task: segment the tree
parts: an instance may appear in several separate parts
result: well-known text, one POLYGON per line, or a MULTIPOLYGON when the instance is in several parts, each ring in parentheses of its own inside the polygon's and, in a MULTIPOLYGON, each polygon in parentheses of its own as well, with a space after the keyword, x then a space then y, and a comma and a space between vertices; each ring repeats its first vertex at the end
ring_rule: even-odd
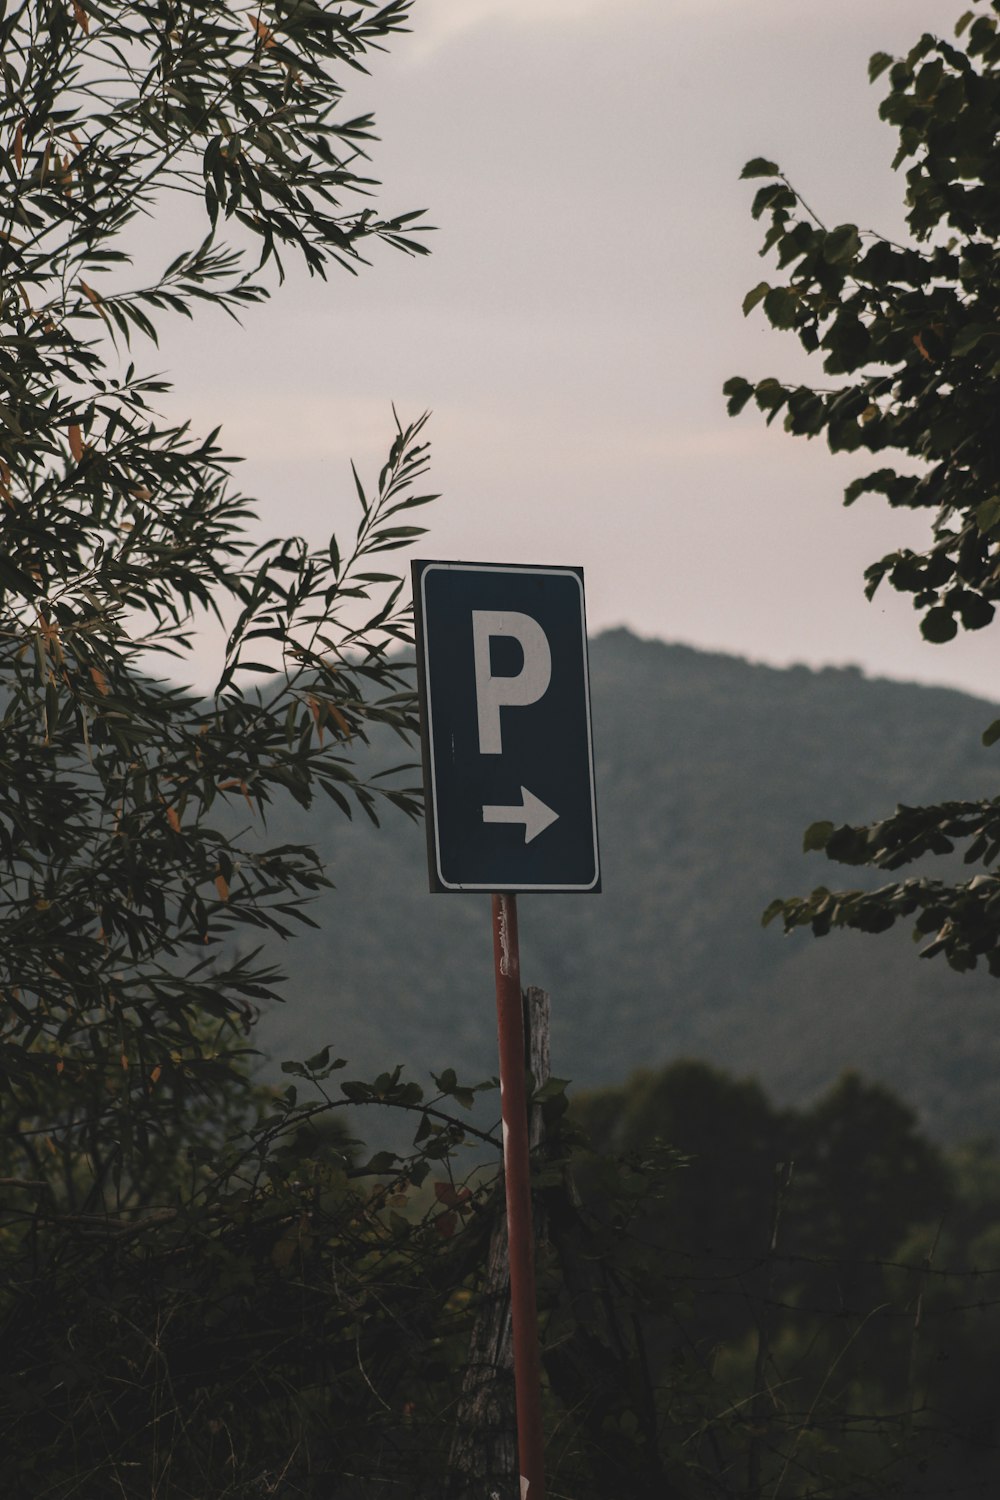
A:
POLYGON ((970 1263, 966 1253, 935 1253, 943 1225, 955 1227, 956 1249, 982 1227, 992 1202, 989 1152, 975 1161, 984 1168, 979 1194, 955 1179, 942 1153, 921 1135, 912 1112, 886 1089, 848 1073, 808 1108, 777 1108, 757 1086, 694 1062, 676 1062, 655 1073, 638 1072, 620 1087, 574 1097, 570 1112, 599 1148, 629 1149, 613 1178, 602 1176, 608 1161, 573 1163, 586 1209, 610 1222, 615 1250, 604 1259, 607 1273, 620 1279, 613 1309, 629 1308, 639 1353, 657 1396, 660 1428, 702 1465, 701 1476, 685 1475, 681 1493, 755 1496, 780 1492, 792 1467, 804 1492, 868 1495, 932 1493, 920 1476, 931 1462, 956 1483, 979 1477, 980 1452, 994 1441, 992 1416, 975 1434, 960 1414, 964 1403, 976 1409, 994 1344, 966 1319, 970 1285, 942 1269, 970 1263), (921 1297, 932 1294, 925 1272, 931 1261, 941 1272, 932 1321, 919 1339, 921 1297), (683 1170, 657 1174, 652 1168, 664 1140, 686 1153, 683 1170), (632 1174, 647 1178, 636 1212, 623 1213, 621 1199, 632 1174), (967 1364, 981 1373, 971 1386, 963 1376, 967 1364), (942 1366, 952 1348, 965 1357, 942 1366))
MULTIPOLYGON (((344 76, 405 26, 411 2, 277 0, 264 11, 174 0, 30 0, 0 9, 0 384, 0 1345, 0 1429, 11 1496, 316 1494, 349 1471, 420 1467, 400 1412, 417 1390, 428 1412, 448 1363, 446 1306, 479 1244, 455 1233, 473 1198, 452 1186, 448 1159, 464 1128, 396 1072, 332 1086, 344 1063, 324 1047, 276 1091, 252 1088, 244 1060, 257 1002, 280 993, 274 966, 234 946, 236 933, 289 935, 325 875, 311 848, 267 845, 266 812, 275 799, 329 797, 342 813, 419 812, 418 798, 393 771, 364 776, 364 749, 375 725, 412 742, 417 704, 401 646, 412 640, 402 582, 381 559, 422 533, 405 512, 426 502, 424 420, 399 424, 375 487, 355 479, 360 515, 351 541, 252 540, 253 503, 235 491, 217 432, 201 439, 156 415, 164 382, 139 373, 130 353, 165 313, 240 313, 261 300, 291 254, 322 279, 331 265, 357 271, 372 240, 419 254, 412 214, 380 217, 365 166, 373 119, 344 116, 344 76), (191 197, 206 222, 151 284, 129 284, 129 231, 143 215, 176 229, 172 194, 191 197), (418 1141, 405 1161, 383 1151, 369 1160, 334 1120, 365 1103, 416 1115, 418 1141), (225 622, 229 640, 207 699, 157 673, 188 671, 202 613, 225 622)), ((436 1097, 466 1105, 472 1094, 443 1072, 436 1097)))
POLYGON ((5 8, 0 27, 3 84, 0 219, 3 324, 0 421, 0 976, 7 1169, 48 1181, 55 1171, 71 1200, 108 1206, 134 1148, 175 1127, 190 1095, 231 1077, 257 1002, 275 992, 275 971, 253 955, 233 956, 233 930, 288 933, 324 874, 308 848, 267 847, 258 834, 273 797, 328 795, 346 815, 356 806, 375 819, 380 800, 416 814, 416 797, 391 778, 369 784, 352 764, 375 721, 411 735, 416 708, 406 670, 388 649, 410 638, 401 580, 372 566, 421 531, 399 513, 430 498, 413 490, 427 463, 421 420, 398 430, 374 494, 355 475, 361 518, 349 547, 291 537, 255 544, 247 533, 254 505, 234 490, 216 431, 201 439, 155 413, 164 382, 137 372, 130 346, 155 335, 158 314, 240 313, 268 295, 264 277, 293 253, 320 279, 332 264, 355 272, 373 239, 416 254, 411 213, 383 219, 369 203, 376 183, 363 173, 372 117, 344 117, 344 75, 405 26, 410 0, 362 1, 350 10, 309 0, 279 0, 264 13, 207 3, 32 0, 5 8), (176 194, 202 204, 206 224, 151 284, 130 285, 129 233, 142 215, 174 227, 176 194), (206 700, 153 673, 159 660, 180 673, 190 661, 199 613, 214 615, 231 629, 214 693, 206 700))
MULTIPOLYGON (((958 21, 956 44, 926 33, 902 60, 879 52, 870 60, 870 79, 889 78, 879 114, 899 133, 894 168, 906 167, 907 243, 901 245, 850 223, 826 228, 775 164, 757 157, 746 165, 743 177, 766 179, 754 198, 753 214, 769 224, 762 252, 776 255, 780 276, 757 285, 744 299, 745 314, 760 305, 773 327, 794 332, 805 349, 820 358, 831 383, 823 388, 733 377, 724 387, 733 416, 752 399, 771 423, 782 412, 786 431, 811 438, 824 433, 832 451, 899 455, 918 464, 883 465, 851 481, 843 497, 849 506, 865 493, 883 495, 891 506, 924 511, 931 523, 931 538, 922 553, 904 547, 874 562, 865 572, 868 598, 885 584, 912 595, 924 638, 937 644, 992 623, 1000 593, 1000 443, 995 414, 1000 385, 1000 283, 997 270, 1000 199, 997 174, 1000 113, 1000 4, 980 0, 958 21)), ((809 897, 772 901, 763 920, 781 917, 787 931, 807 924, 819 936, 838 926, 876 933, 913 914, 925 958, 942 952, 953 968, 967 971, 984 957, 992 974, 1000 977, 1000 882, 994 870, 1000 847, 1000 798, 898 808, 869 827, 816 822, 806 831, 804 845, 839 863, 894 871, 926 854, 949 855, 957 848, 984 870, 961 883, 918 874, 873 890, 815 890, 809 897)), ((987 746, 1000 739, 1000 719, 982 735, 987 746)))
MULTIPOLYGON (((253 1089, 245 1062, 256 1004, 280 992, 272 965, 235 947, 236 934, 290 934, 324 874, 312 849, 267 843, 266 816, 276 799, 329 797, 343 814, 419 813, 419 799, 392 773, 363 774, 369 732, 396 731, 409 747, 416 724, 402 583, 382 559, 422 532, 411 520, 427 458, 422 419, 398 427, 376 485, 357 484, 360 518, 351 541, 252 540, 253 503, 235 491, 217 432, 202 438, 156 414, 164 382, 141 372, 131 355, 166 313, 243 314, 294 255, 319 279, 334 265, 357 271, 374 239, 417 254, 415 214, 378 215, 364 161, 374 121, 344 116, 344 77, 405 25, 411 0, 280 0, 248 11, 213 0, 27 0, 0 8, 0 309, 0 1089, 0 1431, 6 1495, 64 1500, 83 1495, 198 1497, 440 1495, 482 1263, 496 1219, 496 1180, 477 1157, 462 1183, 456 1152, 470 1136, 497 1153, 500 1140, 463 1119, 476 1093, 443 1068, 431 1099, 397 1067, 371 1080, 347 1079, 330 1047, 286 1064, 283 1089, 253 1089), (130 284, 129 233, 141 214, 181 235, 190 219, 168 213, 176 193, 191 200, 206 221, 151 284, 130 284), (333 1122, 363 1108, 392 1109, 415 1126, 411 1151, 368 1153, 333 1122), (229 643, 207 699, 176 684, 196 647, 200 611, 226 623, 229 643)), ((592 1300, 599 1290, 564 1192, 574 1262, 592 1300)), ((584 1381, 564 1348, 560 1376, 574 1403, 584 1381)), ((571 1434, 569 1462, 584 1483, 588 1460, 571 1434)), ((560 1414, 564 1434, 583 1426, 576 1404, 560 1414)), ((554 1115, 562 1085, 552 1079, 542 1094, 554 1115)), ((569 1304, 558 1311, 567 1336, 580 1324, 569 1304)))
POLYGON ((655 1072, 642 1070, 632 1075, 625 1086, 581 1095, 573 1104, 590 1136, 607 1150, 641 1151, 658 1138, 697 1164, 696 1171, 676 1173, 669 1206, 662 1216, 669 1222, 672 1241, 689 1252, 752 1255, 766 1242, 775 1162, 787 1154, 777 1114, 755 1080, 737 1080, 705 1063, 681 1059, 655 1072))

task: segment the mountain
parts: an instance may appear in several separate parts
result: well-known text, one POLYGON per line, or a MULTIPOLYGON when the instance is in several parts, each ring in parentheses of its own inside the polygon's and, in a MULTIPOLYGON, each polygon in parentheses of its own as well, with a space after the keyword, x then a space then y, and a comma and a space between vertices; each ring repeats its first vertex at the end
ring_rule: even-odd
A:
MULTIPOLYGON (((591 677, 604 890, 602 894, 520 898, 522 979, 552 992, 554 1071, 582 1086, 619 1082, 633 1069, 693 1055, 761 1081, 777 1100, 803 1104, 849 1066, 888 1083, 917 1109, 925 1126, 941 1140, 1000 1132, 1000 988, 984 972, 959 977, 938 960, 920 961, 906 930, 875 937, 838 933, 821 941, 760 927, 760 912, 773 896, 800 893, 817 884, 856 885, 860 874, 801 853, 803 829, 814 820, 869 821, 904 803, 990 794, 996 773, 980 738, 996 707, 957 691, 867 678, 857 669, 778 669, 613 630, 591 641, 591 677)), ((320 805, 269 819, 270 839, 311 841, 321 852, 337 887, 309 909, 321 926, 278 952, 290 978, 287 1003, 262 1017, 257 1043, 274 1057, 304 1057, 329 1042, 359 1076, 402 1062, 419 1076, 453 1065, 467 1081, 489 1076, 497 1069, 489 902, 485 896, 428 894, 424 830, 393 815, 379 831, 320 805)))

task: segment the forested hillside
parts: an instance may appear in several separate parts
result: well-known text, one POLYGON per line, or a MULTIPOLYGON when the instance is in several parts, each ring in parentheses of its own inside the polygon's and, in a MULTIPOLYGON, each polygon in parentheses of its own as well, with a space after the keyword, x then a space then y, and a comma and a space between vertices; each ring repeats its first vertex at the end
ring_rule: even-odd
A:
MULTIPOLYGON (((897 802, 990 793, 997 750, 984 750, 979 736, 996 714, 993 705, 953 691, 865 678, 857 669, 775 669, 613 630, 592 641, 591 666, 604 884, 602 895, 521 898, 523 977, 552 991, 555 1071, 585 1086, 618 1082, 633 1068, 693 1055, 759 1078, 780 1101, 806 1102, 849 1066, 888 1083, 915 1107, 928 1130, 946 1140, 1000 1130, 1000 991, 986 974, 956 975, 940 960, 921 962, 904 932, 874 939, 839 933, 822 943, 760 927, 760 913, 770 899, 855 877, 802 850, 802 830, 815 819, 860 820, 883 814, 897 802)), ((311 911, 320 924, 278 955, 292 977, 286 1004, 266 1017, 257 1038, 275 1057, 304 1055, 327 1042, 361 1068, 401 1062, 420 1071, 450 1063, 467 1076, 487 1076, 497 1068, 488 907, 485 897, 427 894, 423 829, 392 817, 380 833, 356 818, 350 826, 318 805, 270 820, 270 835, 316 842, 337 885, 311 911)))

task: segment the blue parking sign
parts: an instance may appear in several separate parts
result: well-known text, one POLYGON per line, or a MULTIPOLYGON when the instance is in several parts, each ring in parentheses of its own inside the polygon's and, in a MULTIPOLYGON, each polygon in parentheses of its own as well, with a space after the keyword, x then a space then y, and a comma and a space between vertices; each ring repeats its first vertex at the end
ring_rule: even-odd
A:
POLYGON ((417 560, 412 565, 422 723, 430 884, 433 891, 546 892, 597 892, 600 885, 583 580, 581 568, 417 560))

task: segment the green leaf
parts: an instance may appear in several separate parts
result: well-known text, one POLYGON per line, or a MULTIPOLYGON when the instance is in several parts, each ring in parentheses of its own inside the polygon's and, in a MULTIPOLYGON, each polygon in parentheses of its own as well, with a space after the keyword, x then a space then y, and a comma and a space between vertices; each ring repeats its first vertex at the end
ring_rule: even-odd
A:
POLYGON ((787 402, 790 393, 779 381, 770 377, 759 382, 754 391, 754 399, 760 411, 773 415, 787 402))
POLYGON ((564 1094, 571 1080, 554 1076, 550 1076, 548 1080, 532 1094, 532 1102, 544 1102, 564 1094))
POLYGON ((723 387, 723 393, 727 398, 727 411, 730 416, 736 416, 743 410, 754 394, 754 386, 750 381, 742 377, 733 377, 726 381, 723 387))
POLYGON ((790 329, 795 326, 799 305, 799 300, 795 293, 785 287, 774 287, 763 298, 764 310, 772 326, 781 329, 790 329))
POLYGON ((921 633, 925 639, 934 644, 942 644, 956 637, 958 625, 949 609, 939 606, 931 609, 923 616, 920 626, 921 633))
POLYGON ((803 852, 824 851, 834 830, 834 824, 829 821, 816 821, 808 827, 803 837, 803 852))
POLYGON ((767 211, 771 211, 773 223, 764 245, 768 248, 782 236, 788 211, 796 207, 795 193, 785 184, 779 181, 770 183, 758 190, 754 197, 751 207, 751 214, 754 219, 759 219, 767 211))
POLYGON ((780 169, 778 165, 765 158, 758 157, 752 159, 745 164, 740 175, 741 179, 757 178, 765 176, 776 176, 780 174, 780 169))
POLYGON ((883 52, 876 52, 870 57, 868 65, 868 76, 869 82, 873 82, 891 66, 894 60, 891 54, 883 52))
POLYGON ((957 592, 957 605, 964 629, 972 631, 981 629, 992 623, 995 613, 994 605, 972 590, 964 589, 957 592))
POLYGON ((864 590, 867 600, 871 602, 876 592, 892 565, 892 558, 890 555, 865 569, 864 576, 866 581, 864 590))
POLYGON ((392 1171, 397 1165, 399 1159, 395 1152, 384 1150, 375 1153, 370 1159, 360 1170, 366 1174, 384 1174, 392 1171))
POLYGON ((1000 739, 1000 717, 991 723, 981 736, 982 744, 986 747, 990 747, 1000 739))
POLYGON ((857 259, 861 251, 861 241, 856 224, 843 224, 828 233, 823 241, 823 256, 828 264, 838 266, 850 264, 857 259))
POLYGON ((18 568, 6 557, 0 555, 0 589, 9 589, 23 597, 32 599, 38 596, 41 591, 39 586, 33 579, 18 568))
POLYGON ((763 280, 744 297, 742 305, 743 315, 747 316, 752 310, 771 290, 770 284, 763 280))

